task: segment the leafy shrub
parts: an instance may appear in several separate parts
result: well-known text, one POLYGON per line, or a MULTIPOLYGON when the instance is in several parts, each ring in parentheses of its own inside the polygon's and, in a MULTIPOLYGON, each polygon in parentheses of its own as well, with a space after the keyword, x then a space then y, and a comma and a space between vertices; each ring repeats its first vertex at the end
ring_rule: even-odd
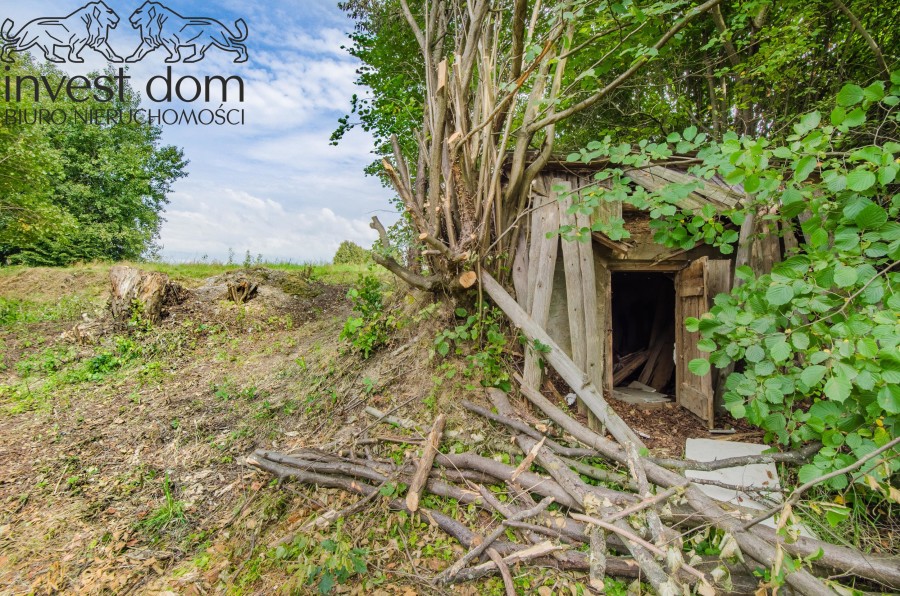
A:
POLYGON ((468 365, 463 374, 467 377, 480 376, 481 386, 502 388, 505 392, 511 389, 510 378, 505 365, 504 358, 507 340, 500 326, 503 316, 498 309, 482 305, 476 312, 470 315, 466 309, 458 308, 455 312, 456 317, 461 320, 453 329, 448 329, 439 333, 434 341, 435 352, 441 356, 447 356, 452 349, 456 355, 465 355, 468 365))
POLYGON ((350 342, 354 348, 360 352, 365 360, 369 358, 373 352, 387 343, 391 333, 397 326, 396 318, 384 312, 384 286, 376 277, 369 275, 362 275, 356 287, 349 289, 347 296, 353 304, 353 311, 358 315, 348 318, 340 335, 341 339, 350 342))
MULTIPOLYGON (((721 369, 735 364, 738 369, 727 378, 725 404, 735 418, 744 418, 767 431, 767 438, 788 446, 819 440, 824 445, 812 462, 800 468, 801 483, 849 465, 887 443, 900 432, 900 248, 899 143, 879 137, 879 131, 898 127, 900 120, 895 108, 900 102, 900 72, 894 72, 889 83, 877 82, 865 87, 844 85, 829 116, 816 111, 802 116, 782 144, 728 133, 719 144, 693 128, 669 136, 666 143, 642 143, 636 154, 604 141, 570 157, 573 161, 608 155, 613 163, 638 166, 679 153, 696 152, 701 163, 691 170, 706 180, 718 175, 729 184, 742 186, 749 200, 726 217, 739 224, 749 212, 764 212, 763 221, 777 227, 794 227, 796 218, 803 213, 801 247, 766 275, 756 278, 750 269, 742 266, 735 274, 744 282, 729 295, 718 295, 710 315, 688 321, 688 330, 702 332, 701 349, 711 357, 690 362, 692 373, 707 374, 711 364, 721 369)), ((613 190, 598 189, 580 209, 602 200, 623 200, 650 210, 657 241, 687 249, 702 241, 720 247, 724 253, 733 252, 737 234, 722 217, 708 211, 695 212, 677 209, 676 203, 694 184, 671 184, 655 193, 630 189, 625 171, 611 170, 613 190)), ((887 453, 883 466, 874 461, 853 478, 857 483, 876 487, 900 469, 900 458, 887 453)), ((840 490, 849 485, 847 475, 830 479, 829 487, 840 490)), ((561 230, 579 238, 586 230, 561 230)))
POLYGON ((351 241, 343 241, 339 247, 333 259, 334 265, 366 265, 372 262, 370 252, 351 241))
POLYGON ((286 566, 294 569, 294 578, 289 583, 292 590, 314 586, 319 594, 328 594, 337 586, 345 583, 356 575, 365 576, 368 572, 366 557, 369 550, 361 548, 354 548, 342 531, 339 525, 333 536, 320 542, 306 536, 298 535, 291 544, 277 547, 274 553, 275 559, 286 566))

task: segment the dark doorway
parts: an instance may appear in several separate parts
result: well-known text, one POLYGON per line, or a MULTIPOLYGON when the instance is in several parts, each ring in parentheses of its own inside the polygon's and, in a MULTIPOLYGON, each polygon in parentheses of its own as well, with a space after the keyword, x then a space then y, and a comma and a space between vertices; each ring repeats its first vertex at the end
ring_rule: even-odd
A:
POLYGON ((656 272, 612 272, 612 347, 614 387, 627 386, 636 381, 661 393, 674 395, 675 383, 675 288, 673 279, 669 274, 656 272))

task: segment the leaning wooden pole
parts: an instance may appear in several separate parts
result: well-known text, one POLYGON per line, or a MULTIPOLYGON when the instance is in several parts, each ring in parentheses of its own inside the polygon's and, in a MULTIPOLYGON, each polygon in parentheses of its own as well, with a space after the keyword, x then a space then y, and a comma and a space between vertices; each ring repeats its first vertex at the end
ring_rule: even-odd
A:
POLYGON ((489 273, 482 271, 481 280, 484 290, 507 316, 524 334, 530 342, 538 341, 549 349, 543 356, 568 384, 587 407, 606 427, 609 433, 622 445, 630 442, 639 447, 644 447, 643 443, 633 430, 623 421, 609 405, 601 393, 580 368, 572 360, 550 337, 519 305, 489 273))

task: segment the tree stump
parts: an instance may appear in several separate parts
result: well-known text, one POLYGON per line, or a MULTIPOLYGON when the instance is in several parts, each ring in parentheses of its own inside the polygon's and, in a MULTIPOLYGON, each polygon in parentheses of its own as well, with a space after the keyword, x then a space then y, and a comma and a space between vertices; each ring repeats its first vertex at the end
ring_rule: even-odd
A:
POLYGON ((167 275, 156 272, 146 272, 129 266, 114 266, 110 272, 111 290, 110 309, 114 319, 120 322, 128 322, 137 312, 143 319, 156 324, 164 315, 166 307, 181 303, 187 296, 188 292, 180 285, 170 281, 167 275))

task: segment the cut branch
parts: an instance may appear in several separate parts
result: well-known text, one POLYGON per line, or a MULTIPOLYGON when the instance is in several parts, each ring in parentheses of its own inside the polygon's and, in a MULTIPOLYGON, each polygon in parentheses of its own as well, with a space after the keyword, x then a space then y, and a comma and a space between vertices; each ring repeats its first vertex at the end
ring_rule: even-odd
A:
POLYGON ((426 441, 423 454, 417 465, 417 470, 409 487, 406 499, 407 508, 411 511, 415 512, 418 508, 422 491, 424 488, 433 464, 435 455, 438 450, 443 432, 446 419, 444 415, 439 415, 436 419, 426 441))

